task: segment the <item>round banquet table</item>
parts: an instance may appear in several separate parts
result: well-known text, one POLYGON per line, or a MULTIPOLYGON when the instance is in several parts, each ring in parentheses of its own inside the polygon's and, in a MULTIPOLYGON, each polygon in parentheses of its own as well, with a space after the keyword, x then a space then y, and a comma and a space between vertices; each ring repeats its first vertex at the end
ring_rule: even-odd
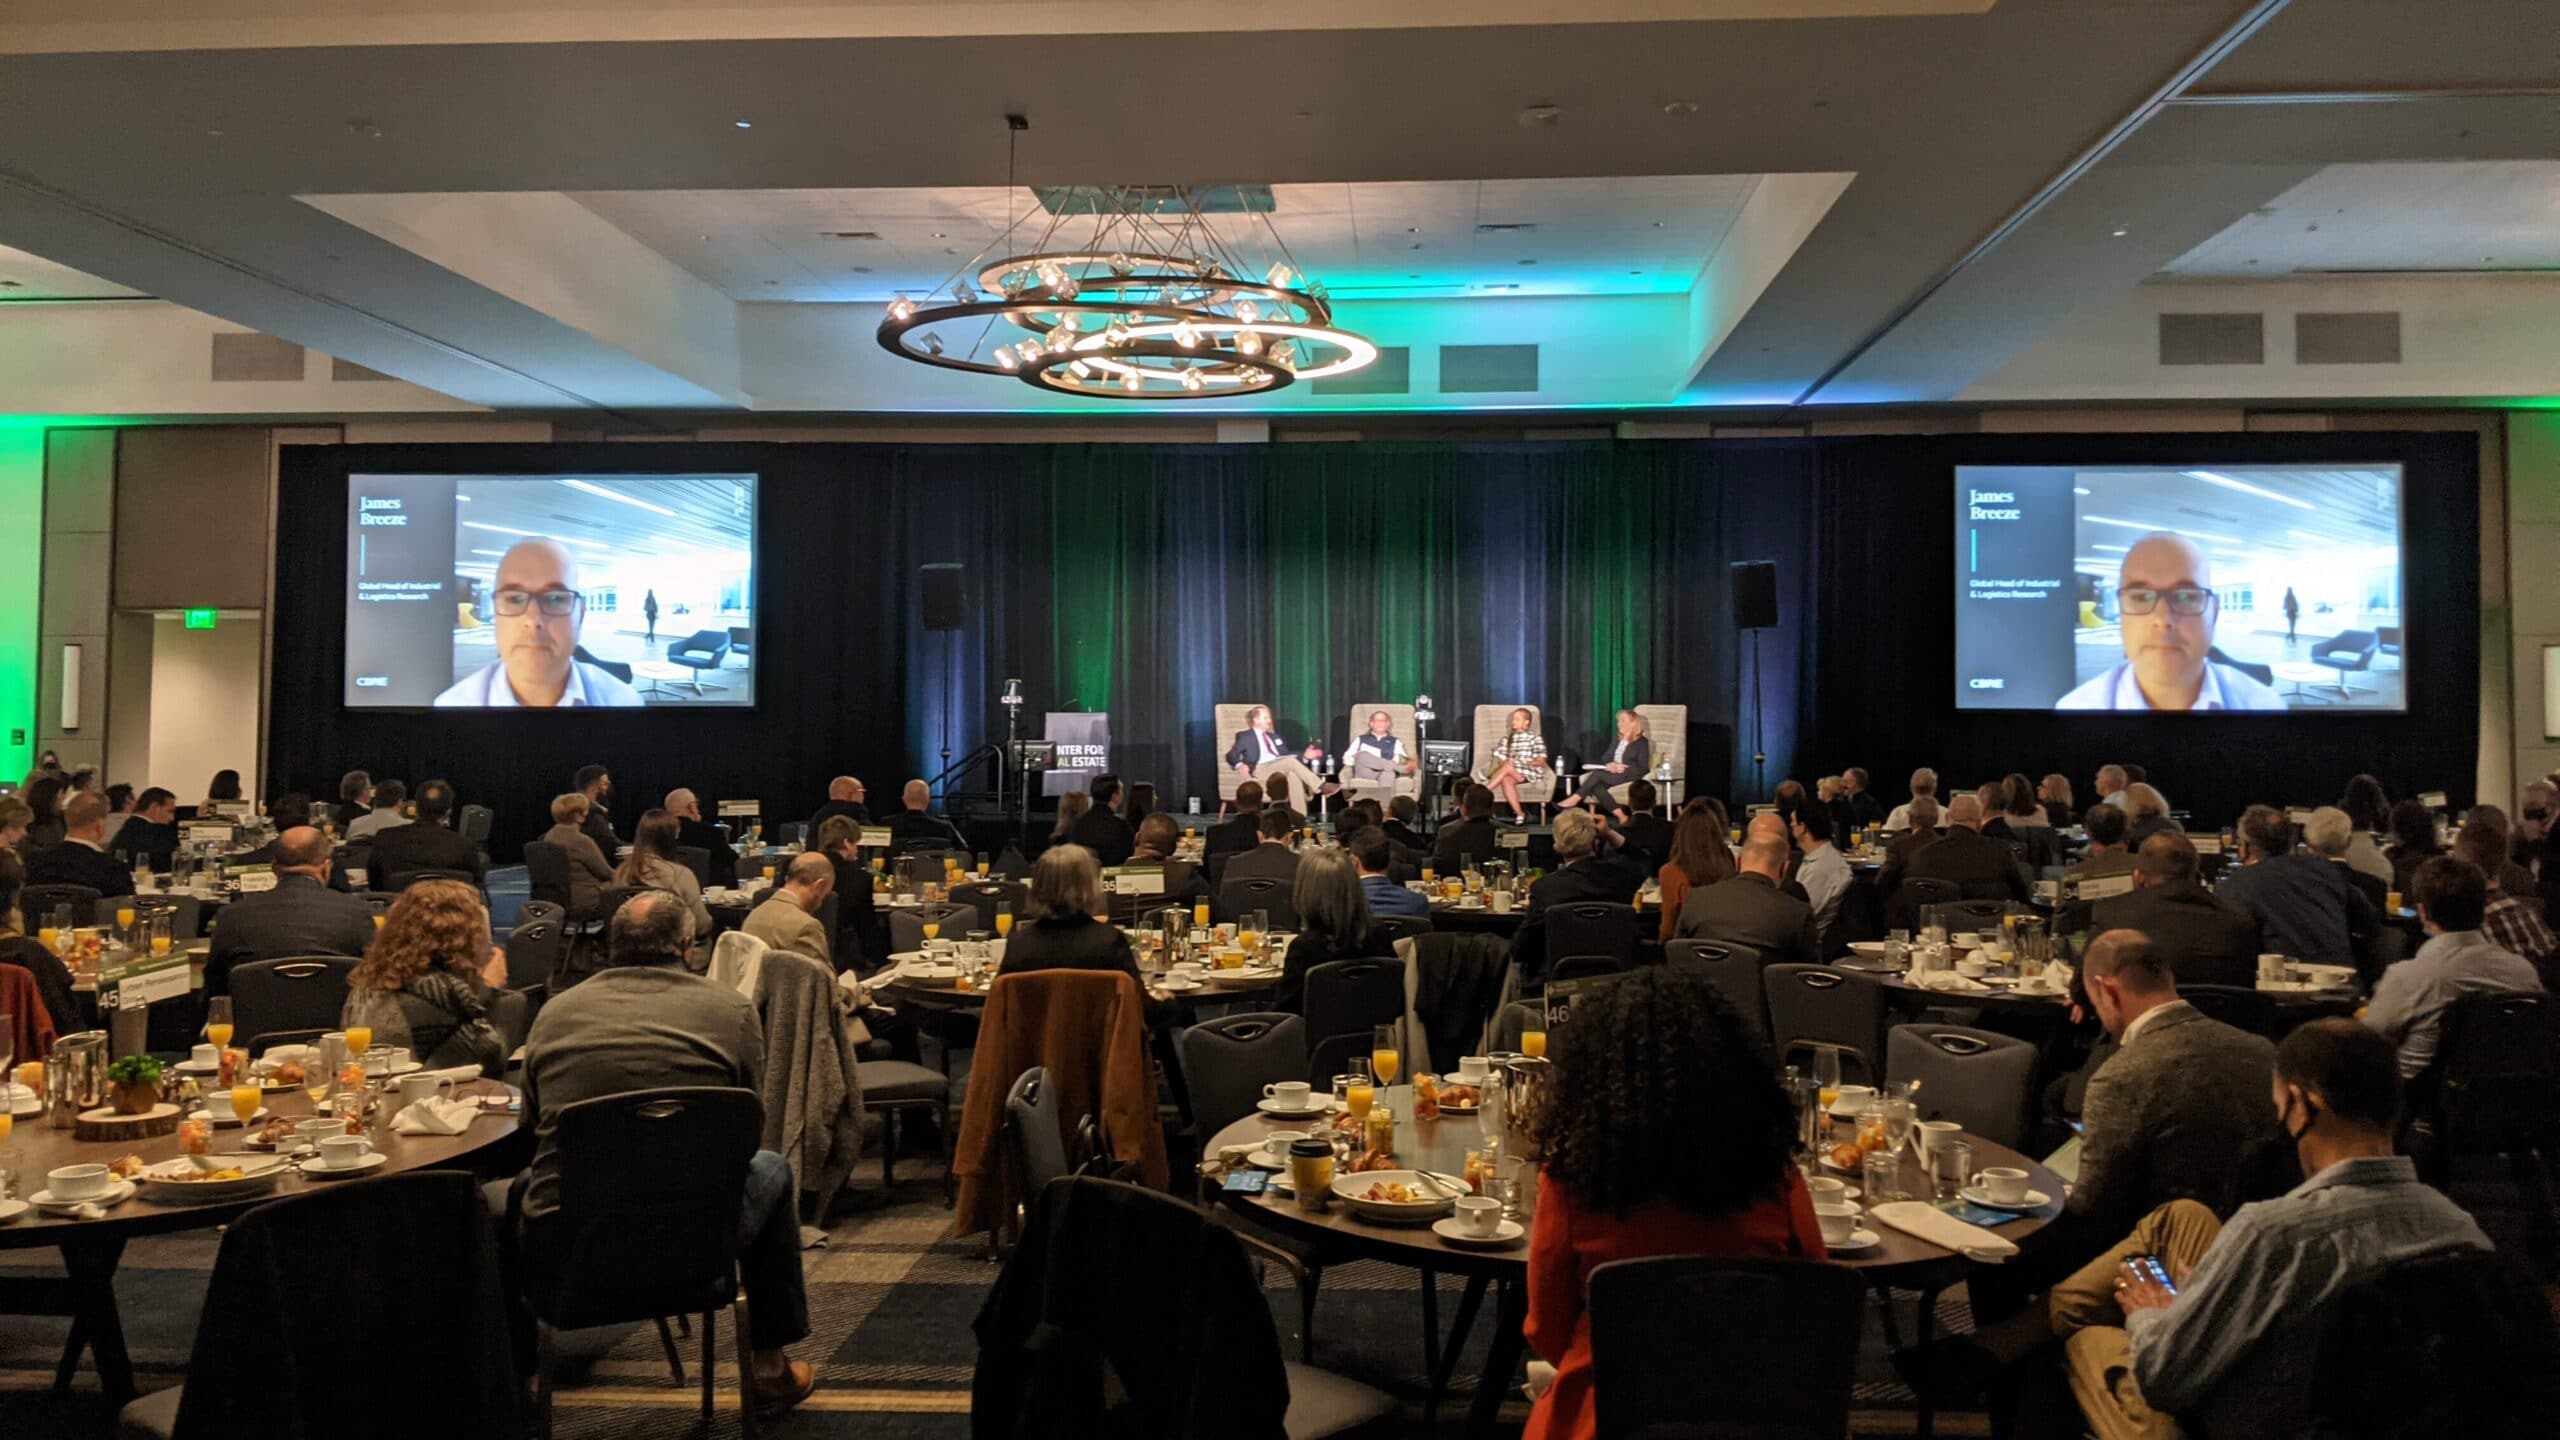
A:
MULTIPOLYGON (((118 1407, 136 1393, 112 1283, 125 1243, 134 1237, 217 1226, 266 1201, 341 1182, 288 1174, 263 1193, 228 1202, 159 1204, 140 1192, 93 1220, 47 1215, 31 1209, 13 1222, 0 1224, 0 1250, 57 1247, 67 1276, 0 1276, 0 1314, 69 1316, 73 1326, 54 1379, 57 1393, 68 1388, 84 1347, 94 1352, 103 1389, 118 1407)), ((5 1148, 17 1150, 27 1173, 20 1189, 32 1195, 52 1169, 71 1164, 108 1162, 130 1153, 153 1165, 183 1154, 176 1134, 129 1142, 82 1142, 42 1121, 20 1117, 5 1148)), ((367 1134, 388 1163, 364 1173, 374 1177, 449 1166, 476 1156, 517 1133, 520 1117, 505 1110, 484 1110, 465 1132, 451 1136, 403 1136, 391 1133, 387 1118, 370 1123, 367 1134)), ((302 1120, 314 1112, 302 1091, 269 1092, 265 1103, 276 1116, 302 1120)), ((482 1079, 456 1088, 461 1095, 506 1094, 507 1085, 482 1079)), ((212 1145, 218 1153, 237 1147, 243 1132, 238 1127, 217 1128, 212 1145)), ((376 1115, 386 1117, 396 1097, 377 1103, 376 1115)))
MULTIPOLYGON (((1451 1333, 1433 1363, 1434 1400, 1450 1374, 1487 1287, 1496 1291, 1492 1344, 1466 1428, 1469 1437, 1489 1436, 1523 1354, 1528 1241, 1500 1251, 1451 1245, 1425 1225, 1386 1225, 1363 1220, 1338 1203, 1319 1213, 1302 1210, 1289 1196, 1245 1194, 1216 1190, 1240 1223, 1326 1253, 1328 1264, 1365 1259, 1466 1276, 1467 1283, 1451 1333)), ((1918 1341, 1924 1354, 1931 1338, 1935 1295, 1980 1263, 1885 1225, 1874 1225, 1881 1243, 1865 1252, 1831 1261, 1855 1270, 1880 1292, 1890 1287, 1921 1291, 1918 1341)), ((1411 1121, 1411 1085, 1382 1088, 1378 1099, 1400 1115, 1396 1154, 1400 1164, 1455 1176, 1463 1173, 1466 1152, 1484 1143, 1474 1116, 1411 1121)), ((2061 1210, 2061 1178, 2029 1157, 1976 1136, 1967 1136, 1975 1167, 2010 1166, 2028 1171, 2030 1188, 2056 1198, 2047 1205, 1994 1227, 1996 1233, 2029 1250, 2061 1210)), ((1227 1125, 1212 1138, 1203 1153, 1212 1158, 1229 1146, 1257 1147, 1272 1130, 1304 1129, 1312 1122, 1280 1120, 1256 1114, 1227 1125)), ((1928 1184, 1915 1159, 1904 1155, 1900 1185, 1910 1195, 1924 1194, 1928 1184)), ((1922 1434, 1928 1433, 1928 1409, 1922 1409, 1922 1434)))
MULTIPOLYGON (((912 1001, 926 1008, 972 1014, 983 1011, 988 991, 953 980, 932 980, 904 977, 885 969, 864 982, 866 986, 885 995, 912 1001)), ((1252 983, 1229 985, 1201 984, 1195 989, 1169 992, 1169 998, 1189 1013, 1205 1006, 1264 1000, 1277 989, 1277 977, 1252 983)), ((891 957, 892 965, 919 957, 910 952, 891 957)))

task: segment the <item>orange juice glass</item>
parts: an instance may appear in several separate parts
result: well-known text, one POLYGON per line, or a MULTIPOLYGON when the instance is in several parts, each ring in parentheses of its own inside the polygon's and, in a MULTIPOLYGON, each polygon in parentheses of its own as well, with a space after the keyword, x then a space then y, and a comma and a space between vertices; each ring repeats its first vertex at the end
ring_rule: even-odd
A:
POLYGON ((1349 1084, 1345 1091, 1345 1104, 1352 1114, 1361 1118, 1364 1123, 1373 1105, 1375 1097, 1374 1087, 1366 1078, 1349 1084))
POLYGON ((1521 1053, 1526 1056, 1536 1058, 1545 1056, 1547 1034, 1542 1030, 1525 1030, 1520 1037, 1521 1053))
POLYGON ((345 1034, 350 1057, 360 1061, 366 1051, 370 1049, 373 1033, 371 1027, 366 1025, 354 1025, 346 1028, 345 1034))
POLYGON ((237 1085, 230 1091, 230 1104, 235 1117, 244 1124, 259 1111, 262 1103, 262 1092, 260 1087, 254 1083, 237 1085))
POLYGON ((4 1145, 11 1135, 14 1123, 13 1114, 5 1107, 0 1107, 0 1145, 4 1145))
POLYGON ((1205 928, 1210 924, 1211 906, 1206 901, 1199 901, 1194 904, 1192 912, 1192 922, 1195 927, 1205 928))
POLYGON ((1008 937, 1014 922, 1014 917, 1010 910, 999 911, 995 921, 995 927, 999 937, 1008 937))

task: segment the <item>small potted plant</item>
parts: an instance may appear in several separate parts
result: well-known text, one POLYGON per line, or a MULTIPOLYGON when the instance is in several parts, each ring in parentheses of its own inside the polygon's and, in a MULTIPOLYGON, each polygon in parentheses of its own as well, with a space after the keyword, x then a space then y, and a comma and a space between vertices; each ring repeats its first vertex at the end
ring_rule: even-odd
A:
POLYGON ((146 1055, 135 1054, 115 1061, 107 1071, 112 1109, 119 1115, 147 1115, 161 1100, 160 1086, 164 1071, 160 1062, 146 1055))

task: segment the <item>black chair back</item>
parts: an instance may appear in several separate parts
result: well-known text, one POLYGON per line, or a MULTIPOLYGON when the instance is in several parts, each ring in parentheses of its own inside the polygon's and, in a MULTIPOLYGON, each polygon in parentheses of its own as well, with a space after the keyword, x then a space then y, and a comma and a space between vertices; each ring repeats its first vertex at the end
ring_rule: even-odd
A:
POLYGON ((1069 1175, 1072 1169, 1054 1088, 1049 1085, 1045 1067, 1032 1067, 1017 1077, 1007 1094, 1005 1123, 1011 1139, 1010 1153, 1023 1181, 1022 1193, 1036 1196, 1049 1182, 1069 1175))
POLYGON ((2448 1153, 2468 1151, 2520 1152, 2548 1141, 2555 1131, 2555 1104, 2560 1104, 2560 1005, 2547 993, 2477 993, 2458 998, 2443 1022, 2436 1062, 2437 1085, 2428 1120, 2448 1153))
POLYGON ((523 990, 548 983, 559 963, 563 945, 562 921, 543 918, 520 922, 509 934, 505 943, 508 989, 523 990))
POLYGON ((1873 1084, 1882 1074, 1886 1001, 1884 988, 1877 980, 1859 973, 1821 965, 1781 964, 1767 967, 1762 974, 1774 1051, 1781 1060, 1800 1050, 1833 1049, 1862 1068, 1864 1082, 1873 1084))
POLYGON ((1298 927, 1299 918, 1294 908, 1291 882, 1271 877, 1231 877, 1219 882, 1212 914, 1220 922, 1233 922, 1256 910, 1266 911, 1273 926, 1293 930, 1298 927))
POLYGON ((1887 1079, 1920 1081, 1917 1098, 1920 1119, 1956 1121, 1969 1133, 2013 1149, 2025 1144, 2039 1050, 2026 1041, 1984 1030, 1949 1024, 1907 1024, 1894 1027, 1887 1035, 1885 1072, 1887 1079))
POLYGON ((1991 899, 1958 899, 1938 903, 1930 917, 1945 924, 1951 932, 1973 931, 1999 927, 2004 916, 2012 913, 2033 914, 2032 907, 2014 901, 1991 899))
POLYGON ((1427 917, 1405 916, 1373 916, 1373 932, 1381 937, 1390 946, 1397 940, 1415 938, 1432 933, 1434 929, 1433 922, 1427 917))
POLYGON ((468 870, 447 868, 425 867, 391 873, 387 888, 395 892, 425 880, 451 880, 478 888, 478 877, 468 870))
MULTIPOLYGON (((1621 965, 1631 965, 1636 961, 1639 933, 1637 913, 1632 905, 1587 901, 1550 906, 1542 913, 1546 931, 1546 954, 1551 957, 1603 956, 1618 960, 1621 965)), ((1550 974, 1557 962, 1550 961, 1550 974)))
POLYGON ((2555 1400, 2560 1400, 2560 1358, 2549 1301, 2521 1266, 2492 1252, 2464 1248, 2402 1261, 2338 1293, 2324 1314, 2308 1389, 2315 1411, 2308 1436, 2405 1440, 2452 1436, 2513 1440, 2549 1434, 2555 1400))
POLYGON ((1754 1038, 1765 1048, 1769 1038, 1769 1022, 1763 984, 1764 956, 1754 947, 1727 941, 1675 940, 1665 943, 1665 964, 1676 972, 1702 977, 1715 987, 1739 1015, 1754 1038))
POLYGON ((693 873, 700 886, 709 887, 712 883, 711 853, 707 847, 689 846, 676 846, 675 851, 676 860, 693 873))
POLYGON ((1866 1285, 1854 1271, 1817 1260, 1674 1256, 1611 1262, 1595 1268, 1589 1282, 1596 1435, 1602 1440, 1650 1436, 1818 1437, 1846 1435, 1866 1285), (1714 1365, 1696 1363, 1701 1352, 1718 1356, 1714 1365))
POLYGON ((1547 987, 1550 992, 1560 983, 1625 974, 1629 967, 1617 957, 1606 955, 1569 955, 1553 962, 1549 969, 1547 987))
POLYGON ((563 904, 540 900, 528 900, 520 903, 515 916, 515 924, 520 926, 541 921, 547 921, 566 926, 566 910, 563 904))
POLYGON ((1317 1043, 1310 1052, 1306 1068, 1306 1078, 1320 1090, 1327 1089, 1335 1076, 1350 1073, 1353 1060, 1366 1060, 1372 1055, 1372 1037, 1368 1032, 1337 1035, 1317 1043))
MULTIPOLYGON (((938 939, 959 939, 962 930, 978 927, 978 913, 974 905, 933 903, 888 911, 888 929, 891 953, 910 953, 920 950, 924 942, 923 926, 929 921, 941 927, 938 939)), ((1017 911, 1017 922, 1027 922, 1028 917, 1017 911)))
POLYGON ((2253 989, 2234 986, 2197 984, 2179 986, 2178 995, 2208 1017, 2251 1033, 2277 1039, 2283 1032, 2275 1003, 2270 995, 2253 989))
POLYGON ((238 965, 231 970, 229 985, 233 1000, 235 1033, 249 1038, 251 1049, 262 1049, 257 1040, 277 1032, 314 1029, 329 1030, 339 1026, 349 991, 349 978, 358 961, 346 957, 312 956, 262 961, 238 965))
POLYGON ((1963 900, 1962 888, 1956 882, 1933 877, 1906 876, 1899 883, 1899 891, 1905 904, 1916 907, 1957 903, 1963 900))
POLYGON ((457 832, 474 846, 485 851, 494 825, 494 810, 486 805, 469 804, 460 808, 457 817, 457 832))
POLYGON ((1267 1083, 1300 1078, 1309 1073, 1311 1059, 1302 1018, 1277 1012, 1250 1012, 1209 1020, 1180 1031, 1180 1056, 1195 1125, 1203 1138, 1252 1115, 1267 1083))
POLYGON ((73 924, 82 926, 93 925, 101 892, 93 887, 69 884, 26 885, 19 895, 24 934, 32 935, 51 922, 52 913, 57 907, 70 906, 73 924))
POLYGON ((535 1223, 526 1247, 527 1295, 537 1315, 556 1328, 582 1328, 713 1310, 732 1302, 746 1164, 760 1143, 763 1107, 752 1090, 710 1087, 670 1087, 599 1098, 565 1106, 556 1115, 558 1205, 555 1213, 535 1223))
POLYGON ((570 866, 563 848, 550 842, 533 841, 522 847, 530 900, 559 906, 564 914, 572 899, 570 866))
MULTIPOLYGON (((999 905, 1010 903, 1017 921, 1027 919, 1029 912, 1028 886, 1018 881, 992 879, 983 881, 973 880, 950 888, 947 897, 949 904, 972 906, 978 915, 970 927, 994 931, 999 905)), ((1161 897, 1145 897, 1150 904, 1167 904, 1161 897)))
POLYGON ((1400 1022, 1406 1011, 1404 961, 1394 959, 1355 959, 1332 961, 1312 967, 1305 973, 1303 1013, 1311 1046, 1336 1037, 1357 1034, 1365 1046, 1376 1026, 1400 1022))

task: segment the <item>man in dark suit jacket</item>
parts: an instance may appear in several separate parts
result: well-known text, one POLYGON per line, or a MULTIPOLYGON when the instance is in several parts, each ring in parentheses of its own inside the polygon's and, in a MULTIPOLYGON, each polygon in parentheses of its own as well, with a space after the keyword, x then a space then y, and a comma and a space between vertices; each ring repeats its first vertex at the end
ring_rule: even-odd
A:
POLYGON ((1631 859, 1639 860, 1648 875, 1657 871, 1668 861, 1676 827, 1656 813, 1657 791, 1651 781, 1641 778, 1629 784, 1628 817, 1619 827, 1631 859))
POLYGON ((1388 802, 1387 817, 1380 828, 1391 842, 1409 852, 1428 855, 1433 849, 1430 841, 1413 828, 1413 822, 1419 818, 1419 805, 1411 796, 1395 796, 1388 802))
POLYGON ((1266 878, 1294 882, 1300 858, 1293 845, 1298 830, 1297 819, 1293 812, 1277 807, 1267 807, 1261 811, 1258 827, 1260 840, 1252 850, 1230 856, 1224 867, 1220 882, 1243 878, 1266 878))
POLYGON ((889 823, 893 846, 900 851, 931 848, 962 850, 967 848, 954 827, 930 814, 931 788, 923 779, 911 779, 901 789, 902 810, 889 823))
POLYGON ((1868 773, 1861 767, 1850 767, 1842 772, 1842 797, 1852 826, 1859 829, 1870 825, 1881 826, 1887 813, 1869 789, 1868 773))
POLYGON ((1499 856, 1499 835, 1492 817, 1494 798, 1490 789, 1480 784, 1468 784, 1461 793, 1459 803, 1462 819, 1439 829, 1432 852, 1433 866, 1439 874, 1461 873, 1465 861, 1471 858, 1480 864, 1499 856))
POLYGON ((2167 830, 2146 840, 2138 852, 2134 892, 2098 901, 2090 908, 2090 929, 2097 934, 2124 928, 2141 932, 2182 983, 2246 986, 2255 985, 2261 931, 2255 918, 2206 892, 2197 881, 2198 861, 2192 845, 2182 833, 2167 830))
MULTIPOLYGON (((612 779, 606 766, 588 765, 577 771, 573 778, 573 789, 587 796, 591 806, 581 828, 596 845, 607 865, 617 864, 620 843, 613 826, 607 804, 613 790, 612 779)), ((371 868, 378 874, 382 868, 378 863, 371 868)))
POLYGON ((1239 785, 1234 801, 1234 814, 1210 827, 1204 837, 1203 866, 1209 883, 1213 886, 1222 878, 1225 864, 1234 856, 1252 850, 1259 842, 1259 822, 1265 803, 1263 789, 1258 782, 1248 780, 1239 785))
POLYGON ((1135 834, 1128 822, 1118 813, 1124 794, 1120 777, 1106 774, 1095 777, 1090 787, 1092 806, 1070 829, 1067 839, 1093 852, 1102 866, 1115 867, 1126 863, 1135 848, 1135 834))
POLYGON ((1985 817, 1978 796, 1960 793, 1948 804, 1946 832, 1937 841, 1914 852, 1902 868, 1903 878, 1933 878, 1957 883, 1964 899, 2005 899, 2025 902, 2032 892, 2028 876, 2008 843, 1979 833, 1985 817))
POLYGON ((1678 938, 1749 945, 1759 951, 1764 963, 1819 963, 1820 955, 1811 907, 1803 900, 1783 893, 1779 887, 1788 854, 1785 841, 1765 835, 1749 839, 1739 856, 1737 874, 1722 881, 1692 890, 1681 908, 1677 930, 1678 938))
POLYGON ((858 778, 847 775, 835 777, 829 783, 828 798, 808 820, 806 843, 814 841, 825 821, 838 815, 848 816, 859 827, 871 824, 865 802, 865 788, 858 778))
MULTIPOLYGON (((699 848, 709 853, 710 885, 731 887, 736 884, 738 855, 720 829, 703 819, 697 795, 689 789, 679 789, 668 793, 664 805, 678 820, 678 847, 699 848)), ((815 827, 806 841, 814 848, 815 827)))
POLYGON ((27 885, 77 885, 96 889, 102 897, 121 897, 135 893, 129 868, 108 855, 103 839, 107 804, 102 796, 91 792, 78 792, 63 806, 64 839, 35 852, 26 864, 27 885))
POLYGON ((424 869, 444 869, 470 873, 477 884, 485 882, 487 860, 471 842, 446 824, 456 798, 450 783, 438 778, 421 783, 414 799, 416 815, 412 823, 379 831, 373 837, 368 869, 368 884, 376 891, 393 891, 400 888, 396 881, 407 874, 424 869))
POLYGON ((117 829, 108 843, 108 853, 129 870, 138 864, 146 864, 155 872, 168 872, 181 837, 176 817, 176 796, 165 788, 154 786, 143 790, 134 800, 132 812, 117 829))
POLYGON ((1910 826, 1887 843, 1878 879, 1880 893, 1889 898, 1907 870, 1911 857, 1938 839, 1937 826, 1941 818, 1935 798, 1916 794, 1907 807, 1910 826))
POLYGON ((242 963, 312 955, 361 956, 375 934, 371 907, 359 897, 330 888, 332 849, 328 838, 315 828, 300 825, 281 833, 273 847, 274 890, 243 894, 219 912, 211 937, 211 947, 204 978, 207 994, 227 994, 230 971, 242 963))
POLYGON ((1552 906, 1589 901, 1631 904, 1645 876, 1624 855, 1625 839, 1611 831, 1597 811, 1569 810, 1557 817, 1553 839, 1560 866, 1531 885, 1525 914, 1534 919, 1552 906))

